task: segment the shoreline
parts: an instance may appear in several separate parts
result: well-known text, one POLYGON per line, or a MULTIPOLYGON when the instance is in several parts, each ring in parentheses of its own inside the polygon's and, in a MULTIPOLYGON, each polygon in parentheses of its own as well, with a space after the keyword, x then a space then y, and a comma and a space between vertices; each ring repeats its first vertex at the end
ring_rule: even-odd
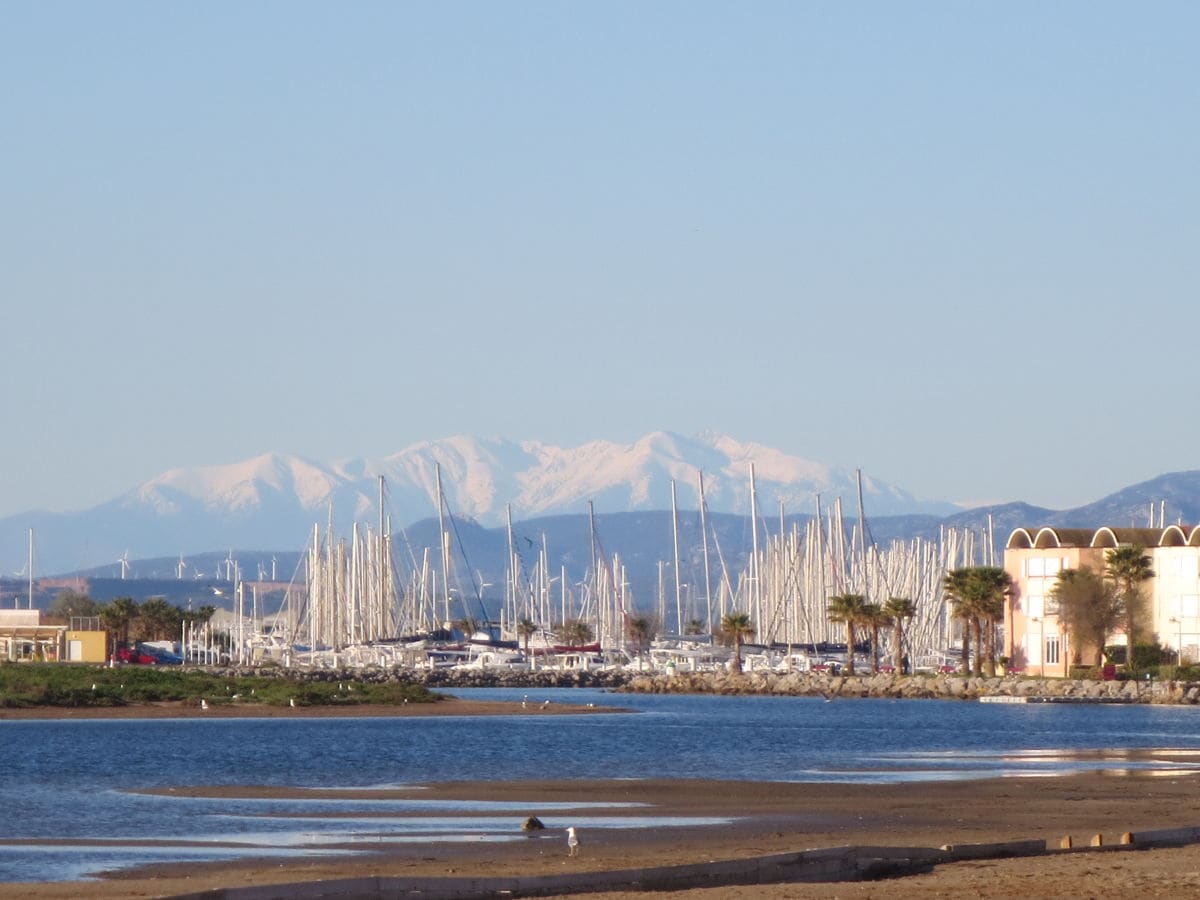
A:
POLYGON ((433 702, 394 704, 315 705, 291 707, 217 702, 206 709, 185 701, 133 703, 122 706, 36 707, 0 707, 0 720, 86 720, 282 718, 479 716, 602 714, 634 712, 628 709, 557 702, 544 706, 540 703, 531 703, 525 708, 517 701, 466 700, 446 694, 443 699, 433 702))
MULTIPOLYGON (((93 882, 0 884, 0 896, 25 896, 38 899, 82 897, 110 900, 120 897, 159 897, 241 886, 377 877, 505 877, 575 873, 597 873, 643 867, 710 863, 839 846, 937 847, 952 844, 1036 839, 1056 847, 1062 835, 1072 835, 1077 847, 1099 832, 1112 845, 1121 833, 1200 825, 1196 774, 1173 772, 1167 777, 1131 772, 1116 775, 1092 772, 1048 778, 1013 778, 913 784, 858 784, 657 779, 484 782, 441 782, 387 789, 309 789, 219 785, 170 788, 166 794, 215 798, 336 796, 340 800, 382 798, 456 801, 465 804, 504 801, 515 804, 511 828, 515 837, 525 816, 540 814, 550 820, 593 819, 606 814, 603 804, 649 804, 635 810, 610 805, 607 814, 722 818, 728 824, 643 828, 581 827, 582 853, 578 859, 567 859, 564 835, 550 829, 533 837, 506 841, 383 843, 372 852, 349 857, 294 859, 263 857, 216 863, 173 863, 115 873, 93 882), (572 814, 552 805, 565 802, 602 804, 572 814)), ((691 889, 684 896, 772 897, 830 897, 831 884, 791 884, 732 887, 691 889)), ((1096 855, 1073 853, 1006 861, 1015 873, 1049 865, 1070 880, 1098 867, 1096 855)), ((954 871, 979 873, 982 863, 939 866, 931 873, 886 882, 886 897, 903 897, 914 884, 966 877, 954 871)), ((1113 854, 1111 859, 1163 855, 1196 869, 1200 847, 1113 854)), ((837 882, 837 897, 880 896, 879 883, 837 882), (874 885, 875 894, 850 892, 874 885)), ((619 892, 592 896, 638 896, 619 892)), ((1144 751, 1160 757, 1171 751, 1144 751)))

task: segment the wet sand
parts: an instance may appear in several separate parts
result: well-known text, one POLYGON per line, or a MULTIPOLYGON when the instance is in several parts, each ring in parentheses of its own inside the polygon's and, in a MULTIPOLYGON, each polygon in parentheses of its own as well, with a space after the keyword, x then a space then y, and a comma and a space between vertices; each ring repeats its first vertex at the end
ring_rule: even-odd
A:
POLYGON ((561 703, 541 704, 534 692, 526 709, 516 702, 463 700, 449 695, 437 702, 397 704, 356 704, 291 707, 219 702, 204 710, 194 703, 171 702, 131 704, 125 706, 0 708, 0 719, 153 719, 176 718, 275 718, 454 716, 534 714, 546 715, 611 712, 629 712, 624 709, 561 703))
MULTIPOLYGON (((731 819, 727 825, 646 829, 583 829, 581 856, 568 860, 564 835, 556 831, 510 842, 384 844, 378 853, 334 860, 263 860, 158 866, 87 883, 1 885, 0 896, 46 898, 160 897, 218 887, 372 876, 528 875, 714 861, 849 844, 913 846, 1038 838, 1056 842, 1070 833, 1078 846, 1099 832, 1112 844, 1120 833, 1200 824, 1200 777, 1168 769, 1158 774, 1117 773, 912 784, 858 785, 655 780, 444 783, 413 789, 331 792, 227 786, 176 788, 182 796, 419 797, 424 799, 520 801, 522 811, 513 814, 513 834, 527 815, 563 818, 563 813, 538 807, 549 802, 644 803, 644 814, 659 816, 713 816, 731 819)), ((676 892, 689 898, 919 898, 976 896, 987 898, 1138 896, 1183 897, 1200 894, 1200 846, 1166 850, 1074 852, 1037 858, 959 863, 939 867, 930 873, 881 882, 725 887, 676 892)), ((586 896, 613 900, 639 895, 620 891, 586 896)), ((1123 753, 1131 762, 1147 758, 1146 751, 1123 753)), ((611 808, 609 815, 630 815, 629 809, 611 808)), ((606 810, 587 810, 586 817, 604 815, 606 810)), ((1194 754, 1179 753, 1180 761, 1194 761, 1194 754)))

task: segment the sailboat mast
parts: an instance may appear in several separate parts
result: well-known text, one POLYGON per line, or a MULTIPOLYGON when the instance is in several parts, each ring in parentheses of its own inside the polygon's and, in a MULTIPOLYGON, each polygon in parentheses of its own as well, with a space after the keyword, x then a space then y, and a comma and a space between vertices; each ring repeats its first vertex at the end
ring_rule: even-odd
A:
MULTIPOLYGON (((516 557, 512 522, 511 503, 506 503, 506 515, 508 555, 507 599, 506 606, 508 610, 509 627, 515 627, 522 617, 517 612, 518 601, 516 557)), ((503 633, 504 626, 503 615, 502 617, 501 628, 503 633)))
POLYGON ((435 463, 435 471, 439 529, 439 539, 441 546, 442 568, 443 608, 444 616, 443 627, 449 628, 451 620, 450 609, 449 574, 449 544, 444 522, 444 506, 443 489, 440 468, 440 463, 435 463))
POLYGON ((593 584, 593 597, 598 597, 599 593, 600 579, 598 566, 597 543, 595 523, 594 506, 593 501, 588 500, 588 510, 590 537, 591 555, 591 564, 593 584))
POLYGON ((761 597, 759 583, 760 575, 758 533, 758 518, 755 468, 752 461, 750 467, 751 508, 752 528, 751 589, 751 614, 758 625, 762 628, 761 615, 761 597))
POLYGON ((676 497, 676 482, 672 478, 671 486, 672 521, 673 531, 674 572, 677 633, 682 634, 684 630, 680 576, 680 564, 678 520, 676 497))
POLYGON ((701 469, 698 473, 700 513, 700 524, 702 535, 702 549, 706 610, 706 627, 711 629, 713 622, 710 571, 707 537, 706 506, 703 472, 701 469))
POLYGON ((870 601, 870 581, 867 563, 866 540, 866 524, 863 498, 861 468, 856 468, 858 512, 858 526, 860 550, 860 565, 862 566, 863 592, 865 598, 870 601))
POLYGON ((386 588, 388 580, 386 576, 390 568, 386 565, 388 557, 385 512, 385 482, 384 475, 379 475, 379 523, 378 558, 376 562, 375 573, 378 583, 378 608, 376 612, 376 620, 379 624, 379 630, 376 637, 386 637, 386 610, 388 606, 386 588))

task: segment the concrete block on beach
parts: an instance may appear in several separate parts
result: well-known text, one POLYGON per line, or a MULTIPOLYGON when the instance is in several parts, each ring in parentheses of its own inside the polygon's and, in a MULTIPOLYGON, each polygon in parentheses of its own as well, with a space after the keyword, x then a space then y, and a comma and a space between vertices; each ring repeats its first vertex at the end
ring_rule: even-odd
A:
MULTIPOLYGON (((1024 839, 1009 841, 945 845, 941 848, 954 860, 987 859, 1007 857, 1040 855, 1046 852, 1046 842, 1041 839, 1024 839)), ((1069 836, 1065 840, 1070 841, 1069 836)))

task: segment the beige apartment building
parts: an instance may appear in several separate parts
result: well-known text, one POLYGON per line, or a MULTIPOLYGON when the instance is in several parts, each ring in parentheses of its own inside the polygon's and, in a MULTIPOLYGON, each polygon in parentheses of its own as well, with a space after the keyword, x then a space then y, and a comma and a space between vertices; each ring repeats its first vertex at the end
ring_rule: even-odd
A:
MULTIPOLYGON (((1142 546, 1151 560, 1154 577, 1142 586, 1148 598, 1148 630, 1153 630, 1156 642, 1175 651, 1182 662, 1200 662, 1200 527, 1114 528, 1105 526, 1095 529, 1017 528, 1010 535, 1004 551, 1004 567, 1016 585, 1005 614, 1004 651, 1013 666, 1033 675, 1065 676, 1076 657, 1089 658, 1088 647, 1071 647, 1072 637, 1061 629, 1051 591, 1060 570, 1085 566, 1103 572, 1108 551, 1121 546, 1142 546)), ((1125 634, 1119 632, 1110 639, 1111 644, 1125 644, 1125 634)))

